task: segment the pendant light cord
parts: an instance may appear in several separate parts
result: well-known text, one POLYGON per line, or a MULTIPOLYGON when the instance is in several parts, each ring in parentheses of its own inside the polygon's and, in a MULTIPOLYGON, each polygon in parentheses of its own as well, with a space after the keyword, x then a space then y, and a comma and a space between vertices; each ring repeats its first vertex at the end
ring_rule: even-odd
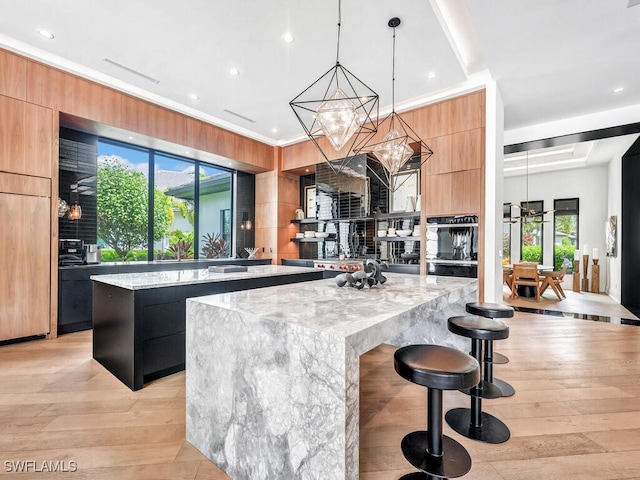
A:
POLYGON ((528 179, 528 150, 526 153, 526 212, 528 216, 530 212, 528 198, 528 188, 529 184, 528 179))
POLYGON ((338 66, 339 62, 340 44, 341 22, 341 0, 338 0, 338 25, 337 38, 336 59, 336 63, 338 66))
POLYGON ((395 112, 395 59, 396 31, 396 27, 393 27, 393 36, 392 59, 392 112, 395 112))

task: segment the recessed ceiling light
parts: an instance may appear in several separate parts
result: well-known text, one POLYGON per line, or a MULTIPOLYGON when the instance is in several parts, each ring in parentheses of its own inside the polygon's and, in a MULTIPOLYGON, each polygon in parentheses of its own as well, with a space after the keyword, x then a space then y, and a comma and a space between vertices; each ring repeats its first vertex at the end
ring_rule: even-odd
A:
POLYGON ((614 89, 613 88, 612 93, 619 93, 623 91, 624 89, 624 87, 618 87, 614 89))
POLYGON ((129 136, 129 139, 132 140, 133 140, 133 136, 129 136))
POLYGON ((53 33, 52 33, 49 31, 48 30, 39 28, 37 31, 40 35, 50 40, 55 38, 53 33))
POLYGON ((305 172, 309 172, 309 169, 307 168, 306 167, 305 172))
POLYGON ((437 74, 435 72, 431 72, 427 74, 427 77, 428 79, 432 79, 436 78, 437 74))
POLYGON ((235 68, 230 68, 229 72, 231 75, 238 76, 240 73, 238 69, 234 67, 235 68))
POLYGON ((193 101, 199 100, 199 96, 195 94, 190 94, 189 97, 190 99, 195 100, 193 101))
POLYGON ((360 101, 364 103, 368 101, 369 99, 369 97, 365 96, 361 97, 360 96, 360 101))
POLYGON ((274 134, 278 132, 278 129, 276 128, 272 128, 272 133, 274 133, 274 134))
POLYGON ((189 154, 191 153, 187 150, 186 152, 185 150, 185 154, 189 154))
POLYGON ((292 43, 294 42, 294 38, 292 34, 288 32, 282 36, 282 40, 286 43, 292 43))

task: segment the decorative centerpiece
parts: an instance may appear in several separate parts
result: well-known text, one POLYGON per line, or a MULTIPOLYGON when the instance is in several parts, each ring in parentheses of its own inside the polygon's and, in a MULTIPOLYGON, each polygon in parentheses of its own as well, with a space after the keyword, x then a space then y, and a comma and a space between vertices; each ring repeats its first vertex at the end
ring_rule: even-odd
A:
POLYGON ((387 280, 385 276, 382 275, 382 271, 389 267, 386 263, 381 263, 376 260, 369 259, 366 263, 363 270, 352 273, 344 273, 335 277, 336 284, 340 287, 348 284, 350 286, 361 290, 367 284, 370 288, 378 284, 384 284, 387 280))
POLYGON ((70 209, 70 208, 67 202, 59 197, 58 198, 58 217, 64 217, 70 209))
POLYGON ((255 253, 260 249, 256 247, 245 247, 244 250, 249 254, 248 259, 256 259, 255 253))

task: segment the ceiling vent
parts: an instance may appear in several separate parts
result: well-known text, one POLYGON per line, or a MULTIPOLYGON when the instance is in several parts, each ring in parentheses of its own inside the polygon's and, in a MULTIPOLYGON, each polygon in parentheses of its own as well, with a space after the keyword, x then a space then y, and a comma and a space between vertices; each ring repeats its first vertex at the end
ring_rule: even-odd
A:
POLYGON ((156 84, 160 84, 160 81, 150 76, 133 69, 117 62, 108 58, 104 58, 103 61, 126 71, 130 73, 138 76, 146 80, 156 84))
POLYGON ((224 113, 225 112, 241 119, 251 123, 256 123, 256 121, 244 116, 234 112, 227 109, 224 109, 224 113))

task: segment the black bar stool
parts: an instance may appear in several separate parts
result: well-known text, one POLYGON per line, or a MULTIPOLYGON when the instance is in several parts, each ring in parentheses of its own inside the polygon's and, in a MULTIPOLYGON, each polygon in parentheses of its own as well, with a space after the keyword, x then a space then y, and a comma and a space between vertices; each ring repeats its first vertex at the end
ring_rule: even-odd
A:
POLYGON ((471 459, 465 448, 455 440, 442 434, 443 423, 442 391, 468 388, 478 383, 480 379, 480 367, 476 359, 456 349, 437 345, 410 345, 398 349, 394 355, 394 366, 397 373, 407 380, 428 388, 427 421, 427 430, 411 432, 402 439, 401 448, 404 456, 412 465, 422 471, 404 475, 400 480, 437 477, 453 478, 464 475, 471 469, 471 459))
MULTIPOLYGON (((485 375, 485 379, 498 387, 502 392, 502 396, 511 396, 515 394, 515 390, 513 386, 506 382, 493 376, 493 364, 504 364, 509 362, 508 357, 497 352, 493 352, 493 346, 491 341, 485 341, 484 353, 485 375)), ((485 302, 466 303, 466 312, 487 318, 512 318, 514 315, 514 309, 509 306, 500 304, 485 302)))
MULTIPOLYGON (((457 432, 469 438, 489 443, 502 443, 510 439, 510 432, 507 426, 499 419, 482 411, 482 398, 497 398, 503 395, 500 389, 488 381, 485 369, 485 377, 477 386, 470 389, 460 389, 471 396, 471 408, 457 408, 448 411, 445 416, 447 423, 457 432)), ((448 329, 454 333, 472 339, 472 355, 478 362, 482 362, 482 341, 486 340, 491 345, 493 340, 498 340, 508 338, 510 328, 500 320, 475 316, 462 316, 448 318, 448 329)))

